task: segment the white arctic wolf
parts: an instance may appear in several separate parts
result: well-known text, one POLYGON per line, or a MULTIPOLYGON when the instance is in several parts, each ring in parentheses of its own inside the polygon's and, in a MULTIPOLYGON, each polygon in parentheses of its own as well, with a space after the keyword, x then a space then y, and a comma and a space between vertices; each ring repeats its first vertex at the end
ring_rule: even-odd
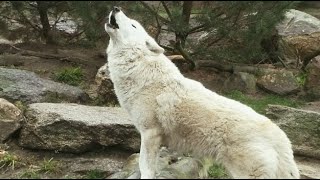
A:
POLYGON ((155 178, 156 160, 160 145, 164 144, 179 151, 184 150, 192 153, 196 156, 205 157, 211 157, 223 164, 233 178, 299 178, 299 171, 294 160, 291 144, 285 133, 276 125, 264 116, 257 113, 249 107, 238 102, 224 97, 205 88, 201 83, 184 77, 173 63, 163 54, 163 50, 138 22, 127 17, 117 6, 109 13, 109 19, 104 28, 111 38, 107 49, 110 77, 114 84, 115 91, 121 106, 126 109, 134 124, 141 134, 141 144, 139 164, 141 174, 141 178, 155 178))

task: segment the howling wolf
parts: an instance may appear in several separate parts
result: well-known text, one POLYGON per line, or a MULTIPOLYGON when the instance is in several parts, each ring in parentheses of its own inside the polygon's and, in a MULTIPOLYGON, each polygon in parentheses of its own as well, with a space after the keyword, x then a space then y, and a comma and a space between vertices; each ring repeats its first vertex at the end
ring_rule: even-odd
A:
POLYGON ((142 178, 155 178, 156 162, 159 148, 162 144, 179 151, 193 152, 193 156, 213 158, 222 164, 233 178, 299 178, 299 172, 294 159, 291 143, 283 131, 266 117, 257 113, 249 107, 239 102, 222 96, 205 88, 201 83, 184 77, 173 63, 163 54, 164 50, 157 43, 145 30, 140 23, 127 17, 119 7, 114 7, 108 17, 108 21, 105 25, 105 31, 111 36, 107 49, 110 77, 114 84, 116 94, 121 106, 127 111, 135 126, 141 134, 141 141, 139 165, 142 178))

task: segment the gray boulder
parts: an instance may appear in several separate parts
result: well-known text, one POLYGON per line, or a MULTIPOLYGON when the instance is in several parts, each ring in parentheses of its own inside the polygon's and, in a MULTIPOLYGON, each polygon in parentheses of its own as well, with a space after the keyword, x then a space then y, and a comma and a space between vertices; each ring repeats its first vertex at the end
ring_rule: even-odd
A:
POLYGON ((20 128, 20 122, 22 119, 22 114, 21 110, 16 107, 16 106, 4 99, 0 98, 0 143, 2 143, 12 134, 18 129, 20 128))
POLYGON ((286 95, 298 92, 300 89, 300 85, 299 85, 293 72, 284 69, 282 70, 275 70, 271 72, 269 72, 259 77, 258 78, 257 82, 257 86, 269 92, 281 95, 286 95))
POLYGON ((31 103, 40 102, 75 102, 79 103, 89 101, 89 96, 85 92, 77 87, 72 86, 40 78, 35 73, 24 70, 13 69, 3 68, 0 67, 0 97, 5 98, 10 101, 20 101, 27 104, 31 103))
POLYGON ((91 91, 93 91, 92 95, 93 99, 97 99, 98 101, 97 105, 111 105, 118 104, 117 96, 116 96, 113 85, 112 81, 111 81, 108 69, 108 65, 106 62, 106 64, 99 68, 95 78, 95 83, 93 86, 91 91))
POLYGON ((307 66, 307 76, 306 80, 305 85, 306 92, 309 98, 314 100, 315 99, 320 99, 320 56, 316 56, 307 66))
POLYGON ((309 157, 320 158, 320 113, 313 111, 303 110, 284 106, 278 105, 269 105, 266 111, 266 115, 274 122, 285 132, 292 143, 295 154, 309 157))
POLYGON ((140 135, 128 117, 125 111, 118 107, 99 107, 89 106, 67 103, 58 104, 50 103, 37 103, 29 105, 25 113, 26 119, 20 134, 19 144, 24 147, 35 149, 57 150, 58 151, 79 153, 95 149, 99 146, 109 147, 116 146, 120 148, 138 152, 140 147, 140 135))
POLYGON ((277 32, 279 37, 278 43, 279 55, 286 63, 296 65, 301 65, 301 63, 309 58, 309 57, 313 57, 320 53, 320 21, 319 19, 308 14, 294 9, 292 9, 285 14, 285 19, 280 23, 276 27, 277 32))
POLYGON ((224 89, 229 91, 232 90, 238 90, 242 92, 248 93, 252 93, 256 92, 256 80, 255 75, 244 72, 234 72, 224 83, 224 89))

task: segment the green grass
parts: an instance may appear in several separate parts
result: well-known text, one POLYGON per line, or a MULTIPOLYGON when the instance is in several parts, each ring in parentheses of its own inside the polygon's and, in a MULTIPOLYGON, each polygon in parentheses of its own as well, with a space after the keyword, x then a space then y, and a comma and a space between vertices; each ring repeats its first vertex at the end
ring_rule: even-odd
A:
POLYGON ((12 168, 10 169, 14 170, 16 165, 17 164, 19 159, 18 156, 17 156, 6 151, 1 151, 0 158, 0 169, 5 168, 12 168))
POLYGON ((58 166, 58 162, 54 160, 53 159, 53 158, 48 159, 50 160, 45 159, 37 166, 33 166, 33 168, 30 168, 21 174, 20 178, 37 179, 41 179, 41 174, 54 173, 58 172, 59 168, 58 166))
POLYGON ((303 72, 299 73, 296 77, 296 80, 299 85, 299 86, 303 87, 305 85, 307 77, 308 76, 307 73, 303 72))
POLYGON ((40 175, 37 171, 33 170, 28 170, 24 172, 20 177, 21 178, 36 179, 40 179, 40 175))
POLYGON ((225 179, 229 178, 228 174, 224 167, 220 164, 214 161, 213 159, 209 158, 203 158, 200 162, 202 166, 202 167, 199 172, 199 178, 202 179, 214 178, 215 179, 225 179))
POLYGON ((23 112, 25 112, 26 108, 27 110, 27 105, 24 103, 20 101, 16 101, 14 104, 15 106, 23 112))
POLYGON ((44 159, 44 160, 40 165, 39 173, 40 172, 49 173, 56 172, 58 167, 57 164, 57 162, 52 159, 54 158, 52 158, 48 160, 44 159))
POLYGON ((228 176, 226 172, 224 167, 218 164, 215 163, 211 166, 210 167, 208 171, 208 176, 212 178, 220 178, 218 179, 224 178, 228 178, 228 176))
POLYGON ((226 96, 230 98, 238 101, 249 106, 256 111, 262 114, 265 114, 265 108, 266 110, 268 104, 274 104, 287 106, 296 108, 297 107, 301 106, 303 103, 303 102, 299 100, 295 100, 284 97, 282 97, 277 95, 273 95, 271 94, 258 99, 259 98, 254 98, 251 96, 246 95, 239 91, 232 91, 226 94, 226 96))
POLYGON ((99 170, 92 170, 88 171, 84 176, 83 179, 104 179, 105 177, 105 176, 104 172, 103 172, 99 170))
POLYGON ((59 71, 54 73, 54 80, 59 81, 57 82, 62 82, 73 86, 77 86, 81 84, 83 80, 83 73, 81 68, 79 67, 72 67, 70 68, 65 68, 59 71))

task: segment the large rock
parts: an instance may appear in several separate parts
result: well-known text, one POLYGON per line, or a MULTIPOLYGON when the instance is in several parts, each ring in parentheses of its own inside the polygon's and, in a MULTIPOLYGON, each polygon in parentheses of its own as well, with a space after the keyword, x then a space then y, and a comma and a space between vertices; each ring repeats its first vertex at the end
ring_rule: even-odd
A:
POLYGON ((71 102, 85 102, 90 99, 87 94, 82 90, 77 87, 72 86, 48 80, 43 79, 39 77, 34 73, 23 70, 2 68, 0 66, 0 97, 4 97, 10 101, 21 101, 25 103, 46 102, 64 102, 62 101, 71 102))
MULTIPOLYGON (((159 179, 199 179, 199 173, 202 168, 200 161, 191 157, 183 156, 178 156, 178 154, 170 152, 165 148, 162 148, 160 151, 157 167, 156 178, 159 179)), ((127 161, 126 164, 121 171, 114 174, 108 177, 108 179, 139 179, 141 175, 139 168, 139 152, 130 156, 127 161)))
POLYGON ((64 103, 60 104, 48 103, 37 103, 29 105, 29 106, 25 113, 26 119, 25 125, 23 126, 20 134, 19 143, 21 146, 34 149, 40 149, 53 150, 78 153, 94 149, 98 146, 103 146, 107 147, 116 146, 120 148, 131 150, 138 152, 140 147, 140 135, 129 119, 127 114, 120 107, 98 107, 64 103))
POLYGON ((0 143, 2 143, 12 134, 18 129, 20 128, 20 122, 22 119, 22 112, 17 107, 6 100, 1 98, 0 99, 0 143))
POLYGON ((312 158, 310 158, 295 156, 295 161, 297 164, 298 168, 300 172, 301 179, 320 179, 320 160, 312 158))
POLYGON ((236 72, 230 76, 224 83, 224 89, 229 91, 232 90, 238 90, 242 92, 248 93, 252 93, 256 92, 256 80, 255 75, 244 72, 236 72))
POLYGON ((298 109, 279 105, 269 105, 266 111, 266 115, 274 122, 279 125, 280 128, 285 131, 285 132, 292 143, 295 154, 300 155, 311 157, 320 158, 320 113, 312 111, 298 109))
POLYGON ((300 87, 293 72, 284 69, 282 70, 275 70, 271 72, 265 74, 259 77, 258 78, 257 82, 257 86, 269 92, 281 95, 286 95, 298 92, 300 88, 300 87))
POLYGON ((298 61, 303 61, 309 57, 315 56, 315 54, 320 54, 320 20, 306 13, 296 10, 292 9, 285 14, 285 19, 280 23, 276 27, 278 34, 279 38, 278 43, 279 54, 282 59, 289 64, 291 63, 296 65, 298 61))
POLYGON ((91 172, 98 172, 104 175, 104 176, 108 176, 115 173, 119 172, 123 166, 123 162, 120 160, 108 157, 77 157, 75 158, 64 159, 63 161, 69 168, 69 176, 73 177, 76 175, 83 175, 87 174, 91 172))
POLYGON ((106 64, 99 68, 95 78, 96 87, 97 97, 96 97, 100 102, 98 103, 109 104, 118 104, 117 96, 116 96, 113 85, 112 81, 111 81, 108 69, 108 65, 106 62, 106 64))
POLYGON ((312 60, 307 66, 306 71, 307 69, 307 76, 305 86, 307 95, 312 99, 320 99, 320 56, 318 56, 312 60))

